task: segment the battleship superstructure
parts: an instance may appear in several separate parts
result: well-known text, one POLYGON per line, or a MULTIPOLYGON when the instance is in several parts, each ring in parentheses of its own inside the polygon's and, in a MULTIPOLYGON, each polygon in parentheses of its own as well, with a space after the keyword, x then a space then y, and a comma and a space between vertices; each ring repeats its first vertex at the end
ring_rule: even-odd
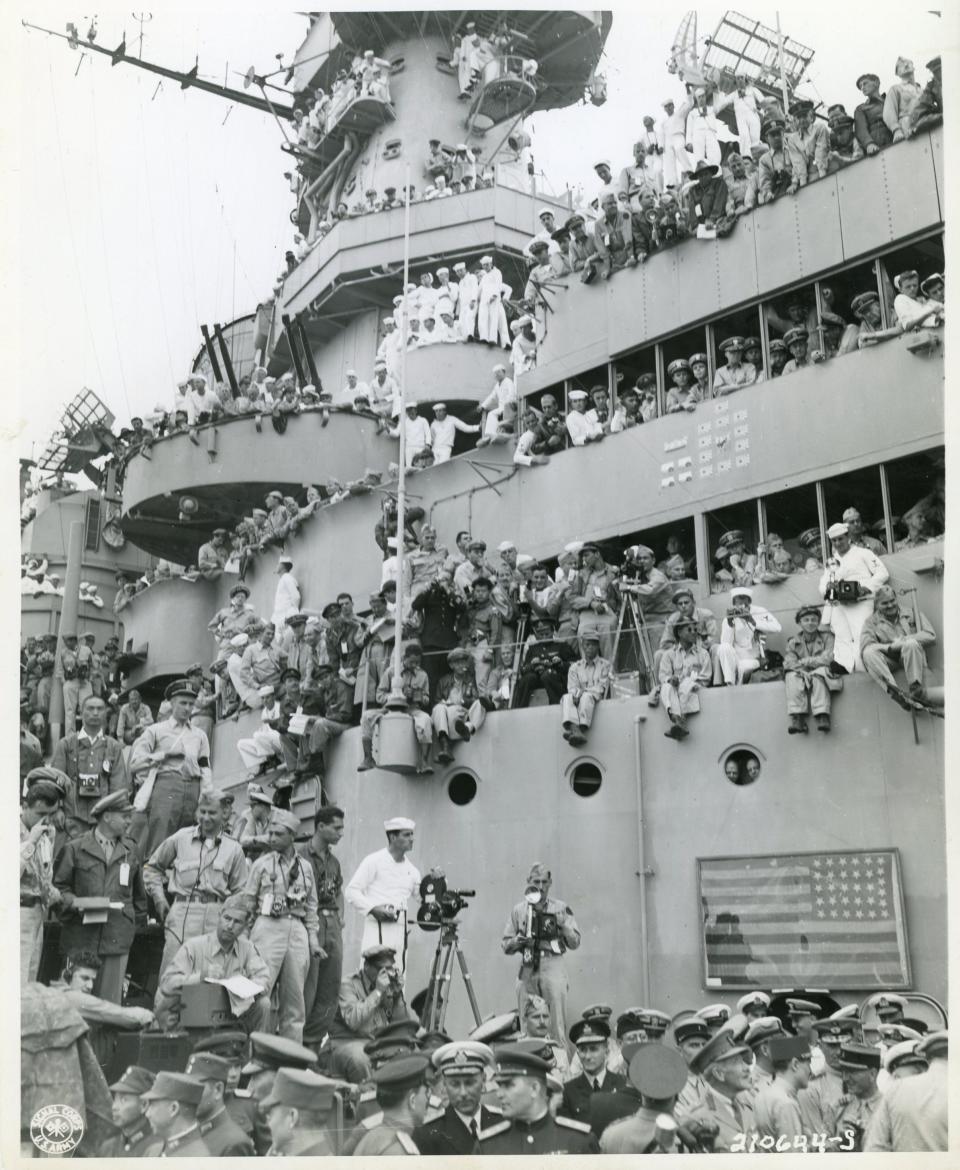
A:
MULTIPOLYGON (((516 963, 499 952, 500 929, 534 859, 551 864, 556 891, 575 908, 585 939, 569 960, 573 1011, 598 998, 676 1010, 737 985, 706 965, 699 867, 704 859, 893 850, 899 860, 904 964, 857 983, 837 957, 831 987, 842 1002, 894 983, 946 998, 946 943, 943 724, 898 710, 866 674, 847 677, 829 736, 788 736, 781 681, 709 690, 686 743, 664 738, 664 718, 629 681, 600 708, 586 748, 563 741, 556 706, 494 712, 452 765, 427 778, 382 770, 358 774, 360 728, 348 730, 329 751, 323 793, 346 810, 344 867, 381 844, 383 817, 401 812, 416 819, 418 866, 443 865, 453 884, 479 887, 461 928, 483 1011, 504 1010, 512 1004, 516 963), (759 765, 749 783, 731 783, 724 763, 749 756, 759 765)), ((944 353, 904 336, 739 392, 552 458, 549 466, 518 468, 507 445, 465 451, 408 479, 407 490, 449 547, 462 529, 552 563, 572 539, 600 541, 610 562, 636 542, 660 549, 675 534, 695 561, 697 603, 723 617, 729 595, 710 592, 713 554, 723 533, 738 527, 756 544, 771 531, 817 529, 816 553, 826 555, 826 529, 852 503, 876 521, 891 578, 942 631, 942 542, 895 549, 895 519, 942 483, 944 353)), ((359 52, 369 49, 389 65, 389 97, 349 103, 311 157, 301 157, 294 221, 310 242, 326 210, 367 190, 423 182, 428 137, 475 146, 499 177, 492 186, 410 206, 410 280, 438 266, 491 254, 515 290, 525 281, 524 249, 542 205, 568 205, 530 190, 516 149, 524 115, 600 94, 595 69, 612 20, 607 12, 316 13, 293 66, 293 92, 323 87, 359 52), (471 21, 491 36, 501 18, 526 40, 536 75, 494 58, 468 100, 459 98, 452 37, 471 21)), ((643 371, 655 374, 662 402, 670 361, 703 350, 713 374, 723 336, 756 334, 769 357, 768 310, 799 289, 820 313, 905 267, 942 271, 944 211, 942 129, 925 132, 743 217, 728 239, 689 241, 590 287, 568 277, 541 308, 537 365, 518 385, 526 401, 605 383, 612 398, 643 371)), ((149 553, 188 564, 211 528, 234 525, 273 488, 302 500, 306 485, 387 470, 397 448, 366 415, 303 413, 279 433, 244 416, 161 439, 125 469, 122 526, 149 553), (196 523, 177 524, 184 496, 197 502, 196 523)), ((393 295, 401 290, 405 210, 398 208, 340 221, 307 251, 255 318, 248 357, 259 351, 272 375, 302 364, 340 404, 347 367, 368 376, 393 295)), ((374 491, 322 508, 287 544, 307 609, 318 611, 342 590, 362 599, 380 580, 382 555, 373 539, 383 494, 374 491)), ((126 648, 139 664, 128 679, 146 695, 215 648, 206 627, 235 579, 173 583, 141 594, 125 615, 126 648)), ((477 343, 413 349, 406 357, 407 399, 464 414, 487 396, 500 351, 477 343)), ((244 804, 245 776, 234 745, 259 723, 255 712, 216 724, 212 743, 215 778, 244 804)), ((797 606, 818 600, 819 570, 756 586, 754 595, 792 634, 797 606)), ((258 614, 273 611, 275 557, 263 555, 245 574, 258 614)), ((757 985, 799 985, 802 969, 790 954, 756 975, 757 985)), ((410 983, 422 986, 431 949, 428 936, 412 939, 410 983)), ((320 785, 299 784, 292 799, 307 832, 320 785)), ((468 1011, 455 988, 450 1030, 467 1027, 468 1011)), ((939 643, 928 654, 933 682, 943 676, 939 643)), ((346 943, 348 965, 357 948, 357 922, 350 920, 346 943)))

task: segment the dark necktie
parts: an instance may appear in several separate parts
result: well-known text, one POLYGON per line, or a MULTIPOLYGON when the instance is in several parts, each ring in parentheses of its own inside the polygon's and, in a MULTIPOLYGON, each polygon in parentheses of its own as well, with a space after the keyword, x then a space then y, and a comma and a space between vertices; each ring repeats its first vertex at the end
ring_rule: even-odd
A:
POLYGON ((476 1119, 472 1118, 469 1125, 469 1130, 472 1138, 476 1141, 478 1136, 478 1129, 476 1119))
POLYGON ((600 1082, 598 1078, 594 1078, 592 1082, 593 1092, 599 1092, 601 1087, 600 1082))

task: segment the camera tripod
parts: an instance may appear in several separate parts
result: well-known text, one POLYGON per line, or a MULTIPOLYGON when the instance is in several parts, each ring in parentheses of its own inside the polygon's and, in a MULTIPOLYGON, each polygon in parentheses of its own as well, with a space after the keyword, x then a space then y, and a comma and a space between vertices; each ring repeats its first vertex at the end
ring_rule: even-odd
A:
POLYGON ((653 652, 650 640, 649 631, 642 607, 634 594, 623 589, 615 639, 611 659, 616 670, 617 652, 624 629, 624 624, 628 608, 637 634, 639 653, 638 667, 642 683, 645 679, 650 690, 657 685, 653 667, 653 652))
POLYGON ((482 1022, 482 1018, 465 956, 459 941, 457 921, 451 920, 442 922, 440 936, 432 962, 426 998, 421 1018, 422 1026, 428 1031, 443 1031, 452 977, 454 955, 458 962, 475 1022, 478 1026, 482 1022))

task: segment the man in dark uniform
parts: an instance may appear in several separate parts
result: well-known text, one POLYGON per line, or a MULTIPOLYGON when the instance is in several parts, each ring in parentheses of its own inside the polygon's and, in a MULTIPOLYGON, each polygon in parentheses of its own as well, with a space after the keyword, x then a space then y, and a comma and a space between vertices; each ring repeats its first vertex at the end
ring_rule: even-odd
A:
MULTIPOLYGON (((418 1051, 416 1036, 419 1026, 416 1020, 399 1020, 387 1024, 377 1030, 373 1038, 364 1045, 363 1051, 371 1066, 371 1074, 395 1057, 414 1053, 418 1051)), ((342 1142, 338 1153, 342 1156, 352 1155, 356 1147, 364 1136, 383 1122, 383 1112, 377 1101, 377 1089, 374 1081, 370 1080, 360 1086, 360 1093, 355 1108, 355 1125, 342 1142)))
POLYGON ((857 1151, 862 1150, 865 1133, 883 1097, 877 1086, 877 1079, 881 1064, 881 1050, 871 1045, 845 1042, 840 1049, 838 1067, 842 1072, 845 1092, 838 1102, 835 1114, 832 1119, 834 1136, 845 1139, 844 1149, 852 1148, 857 1151))
POLYGON ((271 1092, 280 1069, 313 1069, 319 1061, 316 1054, 297 1042, 264 1032, 254 1032, 250 1034, 251 1059, 241 1068, 241 1077, 247 1077, 245 1088, 254 1102, 255 1124, 253 1138, 258 1156, 265 1155, 271 1144, 272 1138, 260 1106, 271 1092))
POLYGON ((107 706, 101 698, 91 695, 83 701, 81 709, 82 728, 75 732, 71 729, 57 744, 49 765, 66 774, 72 782, 66 791, 64 806, 68 836, 74 837, 92 830, 94 825, 90 810, 100 798, 129 785, 122 756, 122 745, 115 739, 105 734, 103 729, 107 706))
POLYGON ((303 1069, 281 1068, 278 1072, 272 1090, 261 1104, 266 1114, 272 1140, 266 1156, 330 1156, 337 1153, 332 1111, 338 1089, 344 1087, 342 1083, 303 1069))
POLYGON ((248 1089, 239 1088, 241 1070, 247 1059, 250 1046, 248 1035, 241 1030, 216 1031, 198 1041, 193 1048, 193 1054, 212 1053, 225 1059, 229 1067, 224 1098, 226 1110, 238 1127, 253 1140, 258 1116, 258 1106, 248 1089))
POLYGON ((373 1073, 373 1080, 377 1088, 377 1099, 383 1113, 383 1122, 369 1131, 356 1146, 353 1156, 391 1156, 418 1155, 420 1152, 412 1136, 413 1130, 425 1122, 429 1097, 427 1074, 431 1060, 421 1052, 392 1058, 373 1073))
POLYGON ((569 1036, 577 1051, 583 1071, 564 1085, 562 1101, 558 1111, 559 1115, 589 1123, 591 1114, 590 1105, 592 1096, 597 1092, 613 1093, 627 1090, 627 1078, 606 1069, 607 1047, 611 1032, 609 1023, 603 1019, 577 1020, 570 1029, 569 1036))
POLYGON ((493 1051, 483 1043, 466 1040, 445 1044, 435 1050, 431 1058, 432 1066, 439 1072, 449 1104, 441 1116, 414 1129, 413 1140, 421 1154, 443 1156, 470 1155, 480 1133, 501 1121, 500 1113, 482 1104, 486 1070, 494 1067, 493 1051))
POLYGON ((854 122, 856 138, 866 155, 872 155, 892 143, 892 134, 883 119, 884 100, 886 95, 880 93, 880 79, 876 74, 866 73, 857 78, 856 85, 866 99, 854 109, 854 122))
POLYGON ((197 1109, 203 1096, 204 1086, 199 1080, 184 1074, 162 1071, 157 1074, 153 1085, 143 1096, 146 1116, 154 1132, 154 1138, 142 1156, 153 1157, 205 1158, 212 1156, 200 1133, 197 1117, 197 1109))
POLYGON ((550 1065, 546 1060, 516 1045, 504 1045, 496 1050, 494 1075, 499 1103, 505 1119, 480 1133, 473 1153, 481 1155, 506 1155, 591 1154, 599 1152, 599 1145, 587 1124, 565 1117, 553 1118, 550 1113, 547 1080, 550 1065))
POLYGON ((576 654, 567 642, 554 637, 556 621, 546 615, 538 615, 533 620, 533 628, 536 640, 526 647, 515 692, 515 707, 527 708, 533 691, 540 686, 545 690, 550 705, 557 705, 565 691, 569 665, 576 660, 576 654))
POLYGON ((120 1004, 129 951, 138 923, 146 923, 146 897, 141 874, 140 857, 128 835, 133 812, 127 789, 102 797, 90 810, 95 823, 94 829, 68 842, 56 862, 52 880, 61 893, 62 921, 60 944, 63 955, 80 950, 94 951, 103 961, 95 993, 104 999, 120 1004), (120 904, 121 909, 109 908, 112 903, 120 904))
POLYGON ((201 1136, 213 1157, 245 1157, 254 1155, 254 1143, 232 1118, 226 1108, 225 1096, 231 1068, 229 1060, 208 1052, 192 1053, 188 1060, 185 1072, 203 1083, 203 1095, 197 1109, 197 1117, 201 1136))
POLYGON ((113 1119, 120 1132, 106 1140, 99 1149, 98 1156, 104 1158, 141 1157, 154 1139, 150 1125, 145 1115, 145 1105, 140 1097, 154 1085, 154 1073, 140 1066, 129 1066, 118 1081, 109 1086, 112 1096, 112 1113, 113 1119))
POLYGON ((635 1154, 653 1152, 675 1152, 675 1142, 671 1142, 671 1149, 664 1150, 658 1139, 658 1119, 663 1113, 672 1118, 677 1096, 687 1080, 687 1065, 679 1052, 663 1044, 642 1044, 633 1055, 629 1067, 630 1084, 640 1093, 640 1107, 629 1117, 616 1121, 604 1130, 600 1144, 601 1153, 635 1154))
POLYGON ((341 840, 344 830, 344 811, 335 805, 328 805, 318 810, 315 819, 315 831, 311 840, 296 847, 299 854, 312 865, 316 883, 318 903, 320 955, 311 959, 304 995, 307 1015, 304 1030, 304 1040, 309 1045, 320 1045, 328 1032, 337 1009, 343 962, 342 937, 344 915, 343 882, 340 863, 331 848, 341 840))

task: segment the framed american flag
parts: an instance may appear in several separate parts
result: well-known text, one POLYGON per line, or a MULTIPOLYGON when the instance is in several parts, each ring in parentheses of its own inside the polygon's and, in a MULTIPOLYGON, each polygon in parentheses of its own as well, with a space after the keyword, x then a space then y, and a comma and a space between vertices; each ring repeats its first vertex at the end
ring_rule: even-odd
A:
POLYGON ((910 989, 911 979, 899 857, 896 849, 766 855, 697 859, 704 986, 708 988, 821 987, 838 990, 910 989))

